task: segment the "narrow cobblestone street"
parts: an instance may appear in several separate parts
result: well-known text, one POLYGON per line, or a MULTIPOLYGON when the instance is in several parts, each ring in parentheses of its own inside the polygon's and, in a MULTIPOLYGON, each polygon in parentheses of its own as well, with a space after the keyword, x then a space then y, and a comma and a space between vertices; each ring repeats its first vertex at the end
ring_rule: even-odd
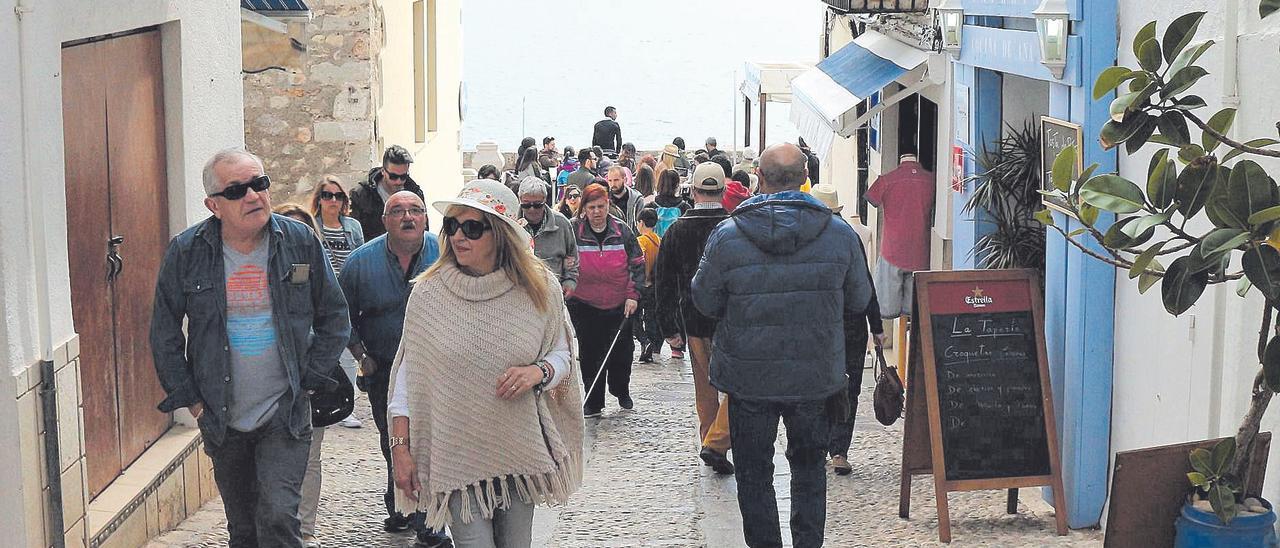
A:
MULTIPOLYGON (((588 420, 588 462, 583 487, 564 508, 538 508, 534 530, 534 546, 577 548, 655 546, 703 547, 743 547, 734 478, 716 476, 697 459, 692 383, 688 363, 667 359, 656 364, 635 364, 632 386, 636 407, 631 412, 619 410, 612 398, 602 419, 588 420)), ((902 422, 884 429, 872 417, 869 384, 864 390, 851 457, 855 472, 843 477, 829 474, 826 546, 938 546, 931 478, 919 477, 913 483, 911 520, 896 517, 902 422)), ((318 535, 326 547, 411 547, 412 536, 387 534, 381 530, 383 465, 366 399, 358 400, 356 415, 367 425, 361 429, 330 428, 325 438, 323 495, 318 519, 318 535)), ((1039 500, 1039 490, 1024 489, 1018 515, 1006 515, 1003 491, 956 493, 950 497, 954 546, 1102 546, 1101 531, 1073 531, 1063 538, 1053 535, 1053 510, 1039 500)), ((225 523, 221 502, 214 500, 174 530, 152 541, 147 548, 210 547, 226 545, 225 523)), ((777 446, 775 475, 784 536, 787 540, 788 484, 784 431, 777 446)))

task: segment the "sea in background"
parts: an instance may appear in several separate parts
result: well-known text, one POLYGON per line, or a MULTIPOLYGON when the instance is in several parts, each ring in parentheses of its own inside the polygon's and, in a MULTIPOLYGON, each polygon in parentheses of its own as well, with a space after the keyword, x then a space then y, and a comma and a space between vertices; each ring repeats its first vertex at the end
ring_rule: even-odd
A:
MULTIPOLYGON (((820 49, 823 3, 813 0, 467 0, 463 3, 463 66, 465 117, 462 132, 463 150, 473 150, 478 142, 494 140, 502 151, 514 151, 523 136, 555 136, 559 147, 589 145, 593 123, 601 119, 606 104, 618 108, 623 140, 635 143, 640 150, 655 150, 681 135, 691 150, 700 148, 706 137, 715 135, 722 150, 741 145, 743 133, 743 97, 737 90, 746 62, 816 62, 820 49)), ((767 115, 767 142, 795 141, 797 132, 789 120, 789 104, 769 103, 767 115)), ((758 123, 758 111, 753 108, 753 126, 758 123)))

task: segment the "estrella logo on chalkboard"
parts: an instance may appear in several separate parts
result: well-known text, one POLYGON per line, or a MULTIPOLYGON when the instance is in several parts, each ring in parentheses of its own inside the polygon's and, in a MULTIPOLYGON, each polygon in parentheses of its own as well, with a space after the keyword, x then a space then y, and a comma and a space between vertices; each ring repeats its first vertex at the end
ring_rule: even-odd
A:
POLYGON ((979 287, 975 287, 972 291, 972 295, 966 295, 964 298, 965 303, 976 309, 983 308, 994 303, 994 299, 990 296, 984 295, 984 290, 979 287))

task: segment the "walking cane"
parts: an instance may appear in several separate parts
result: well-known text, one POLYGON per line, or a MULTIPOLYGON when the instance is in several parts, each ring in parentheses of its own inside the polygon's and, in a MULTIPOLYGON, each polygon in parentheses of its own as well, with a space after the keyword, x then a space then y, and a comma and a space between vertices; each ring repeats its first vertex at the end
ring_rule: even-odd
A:
POLYGON ((626 316, 620 325, 611 344, 604 357, 600 362, 600 366, 590 387, 586 393, 585 397, 589 397, 599 381, 604 370, 607 362, 613 351, 625 327, 631 318, 626 316))

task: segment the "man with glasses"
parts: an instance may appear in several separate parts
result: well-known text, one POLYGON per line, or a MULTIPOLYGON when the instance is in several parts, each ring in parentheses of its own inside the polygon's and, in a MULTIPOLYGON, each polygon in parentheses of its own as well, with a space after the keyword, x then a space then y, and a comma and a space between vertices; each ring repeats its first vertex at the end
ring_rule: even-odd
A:
POLYGON ((380 447, 388 468, 384 502, 388 515, 384 522, 384 531, 400 532, 415 528, 417 532, 417 546, 432 548, 452 545, 446 535, 423 527, 424 515, 404 516, 396 512, 394 505, 394 480, 391 468, 387 406, 391 364, 400 343, 411 280, 435 262, 439 255, 438 241, 426 231, 426 210, 422 197, 406 189, 389 196, 382 216, 383 234, 369 241, 350 255, 339 277, 340 284, 347 297, 352 327, 348 348, 361 367, 361 386, 367 393, 380 438, 380 447))
MULTIPOLYGON (((383 217, 385 205, 391 195, 401 191, 409 191, 420 198, 424 197, 422 189, 409 175, 410 164, 414 161, 411 155, 403 146, 391 145, 384 153, 381 166, 372 168, 366 177, 350 195, 352 216, 360 222, 366 239, 372 239, 384 234, 383 217)), ((424 230, 429 228, 429 224, 424 219, 424 230)))
POLYGON ((578 169, 569 175, 565 185, 569 186, 576 187, 580 194, 584 190, 586 186, 595 182, 596 178, 595 170, 601 157, 592 150, 592 148, 584 148, 578 152, 578 158, 579 164, 578 169))
POLYGON ((578 280, 578 254, 576 242, 569 219, 558 212, 546 206, 547 187, 544 181, 535 177, 525 177, 519 187, 519 199, 521 203, 520 220, 532 237, 535 255, 543 260, 560 281, 565 297, 571 296, 578 280))
POLYGON ((163 258, 157 282, 150 336, 155 367, 166 397, 157 407, 165 413, 186 407, 198 422, 225 508, 230 547, 283 546, 302 548, 299 514, 300 494, 312 438, 309 393, 337 388, 333 373, 350 330, 346 303, 325 253, 310 227, 271 214, 268 177, 259 158, 242 149, 226 149, 215 154, 203 167, 204 203, 213 215, 173 237, 163 258))

